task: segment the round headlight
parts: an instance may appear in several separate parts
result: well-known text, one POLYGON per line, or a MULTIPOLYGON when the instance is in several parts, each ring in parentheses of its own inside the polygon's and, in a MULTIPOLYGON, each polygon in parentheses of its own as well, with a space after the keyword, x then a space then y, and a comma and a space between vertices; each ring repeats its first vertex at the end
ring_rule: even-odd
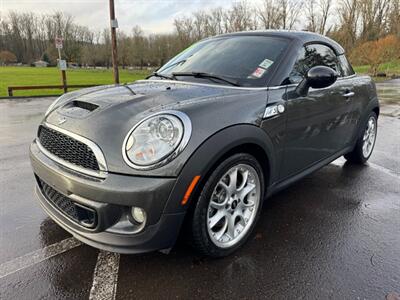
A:
POLYGON ((191 127, 189 119, 185 114, 178 112, 172 113, 162 113, 148 117, 137 124, 130 132, 127 136, 124 143, 123 150, 124 157, 128 164, 135 168, 148 168, 162 162, 168 158, 174 157, 179 153, 178 148, 182 151, 182 141, 185 140, 184 147, 188 140, 188 133, 190 136, 191 127))

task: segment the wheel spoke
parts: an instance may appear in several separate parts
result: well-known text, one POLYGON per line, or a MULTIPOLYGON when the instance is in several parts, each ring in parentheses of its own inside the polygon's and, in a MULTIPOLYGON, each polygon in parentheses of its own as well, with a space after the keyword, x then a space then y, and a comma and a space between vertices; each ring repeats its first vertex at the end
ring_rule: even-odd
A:
POLYGON ((248 180, 249 175, 249 171, 247 169, 246 171, 242 173, 242 181, 240 185, 237 189, 237 191, 241 191, 246 185, 248 180))
POLYGON ((216 232, 214 237, 215 237, 216 240, 221 240, 222 236, 226 233, 228 224, 228 221, 225 217, 225 221, 224 224, 221 229, 217 232, 216 232))
POLYGON ((230 194, 232 194, 236 192, 237 188, 237 179, 238 169, 236 168, 235 167, 233 171, 229 173, 229 178, 230 178, 229 182, 229 186, 228 186, 230 194))
POLYGON ((365 141, 369 138, 369 134, 368 129, 367 129, 364 134, 363 139, 363 141, 365 141))
POLYGON ((256 185, 251 183, 248 183, 248 184, 244 189, 240 191, 239 195, 239 199, 243 202, 247 195, 256 188, 256 185))
POLYGON ((246 204, 244 201, 241 201, 240 205, 242 209, 247 209, 254 206, 255 204, 255 202, 250 200, 249 201, 248 199, 246 204))
POLYGON ((228 223, 227 228, 227 233, 231 239, 234 239, 235 235, 235 222, 234 224, 235 220, 234 217, 232 215, 227 218, 228 223))
POLYGON ((216 202, 213 200, 210 201, 210 206, 215 209, 219 210, 225 207, 225 203, 220 203, 216 202))
POLYGON ((209 219, 209 227, 212 229, 222 218, 226 216, 226 215, 225 211, 221 210, 218 210, 215 214, 215 215, 210 218, 209 219))
POLYGON ((218 184, 218 185, 224 189, 226 193, 227 197, 229 197, 230 193, 230 188, 227 184, 226 186, 226 183, 221 180, 218 184))

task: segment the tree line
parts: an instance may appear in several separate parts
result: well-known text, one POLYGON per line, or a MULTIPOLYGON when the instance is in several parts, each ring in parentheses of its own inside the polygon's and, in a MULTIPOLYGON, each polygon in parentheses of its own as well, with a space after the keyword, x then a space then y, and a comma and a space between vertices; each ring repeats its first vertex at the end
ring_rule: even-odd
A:
MULTIPOLYGON (((385 59, 395 59, 400 57, 399 49, 400 31, 400 0, 263 0, 255 4, 249 1, 238 2, 227 8, 222 7, 196 13, 173 20, 174 31, 168 34, 145 34, 141 27, 135 25, 130 32, 118 31, 118 46, 119 64, 124 68, 128 66, 142 67, 162 65, 170 58, 196 41, 207 37, 225 33, 248 30, 274 29, 305 30, 327 35, 342 44, 351 57, 352 61, 358 64, 370 63, 368 47, 372 47, 381 40, 395 50, 385 53, 385 59)), ((110 56, 111 46, 109 29, 94 31, 84 26, 77 24, 71 16, 58 12, 50 15, 10 12, 4 19, 0 20, 0 62, 18 62, 28 65, 41 58, 55 65, 58 55, 54 43, 54 37, 62 37, 64 41, 63 55, 68 61, 87 66, 102 66, 109 67, 111 63, 110 56)))

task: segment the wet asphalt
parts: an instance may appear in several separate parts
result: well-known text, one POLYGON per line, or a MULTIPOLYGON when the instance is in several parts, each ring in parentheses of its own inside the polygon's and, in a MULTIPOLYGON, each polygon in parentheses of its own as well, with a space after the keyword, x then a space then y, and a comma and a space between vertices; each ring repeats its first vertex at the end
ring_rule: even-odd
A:
POLYGON ((34 181, 28 158, 28 147, 46 108, 53 99, 45 98, 22 100, 1 100, 0 107, 0 299, 100 299, 92 294, 98 274, 114 272, 111 298, 122 299, 220 298, 329 299, 384 299, 390 293, 400 293, 400 108, 400 80, 380 86, 385 101, 382 110, 376 147, 368 165, 364 166, 351 165, 340 159, 298 182, 271 198, 264 206, 261 218, 250 241, 235 254, 227 258, 215 260, 198 256, 185 243, 179 242, 169 255, 154 253, 133 256, 122 255, 104 263, 97 249, 77 243, 60 252, 58 244, 72 237, 49 219, 40 207, 33 194, 34 181), (13 271, 4 273, 7 265, 13 271), (103 262, 106 266, 105 271, 100 267, 103 262))

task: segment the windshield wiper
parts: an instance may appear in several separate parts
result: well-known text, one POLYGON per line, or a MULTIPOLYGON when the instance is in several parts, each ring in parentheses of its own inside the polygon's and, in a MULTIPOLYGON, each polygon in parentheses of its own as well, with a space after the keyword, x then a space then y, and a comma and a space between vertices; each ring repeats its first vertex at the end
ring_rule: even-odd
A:
POLYGON ((228 79, 222 76, 212 74, 203 72, 173 72, 172 75, 176 77, 177 76, 191 76, 197 78, 203 78, 216 79, 224 82, 234 86, 240 86, 239 83, 233 80, 228 79))
POLYGON ((177 80, 174 75, 170 76, 161 74, 156 72, 153 72, 153 73, 146 77, 146 79, 148 79, 154 76, 157 77, 158 77, 171 80, 177 80))

